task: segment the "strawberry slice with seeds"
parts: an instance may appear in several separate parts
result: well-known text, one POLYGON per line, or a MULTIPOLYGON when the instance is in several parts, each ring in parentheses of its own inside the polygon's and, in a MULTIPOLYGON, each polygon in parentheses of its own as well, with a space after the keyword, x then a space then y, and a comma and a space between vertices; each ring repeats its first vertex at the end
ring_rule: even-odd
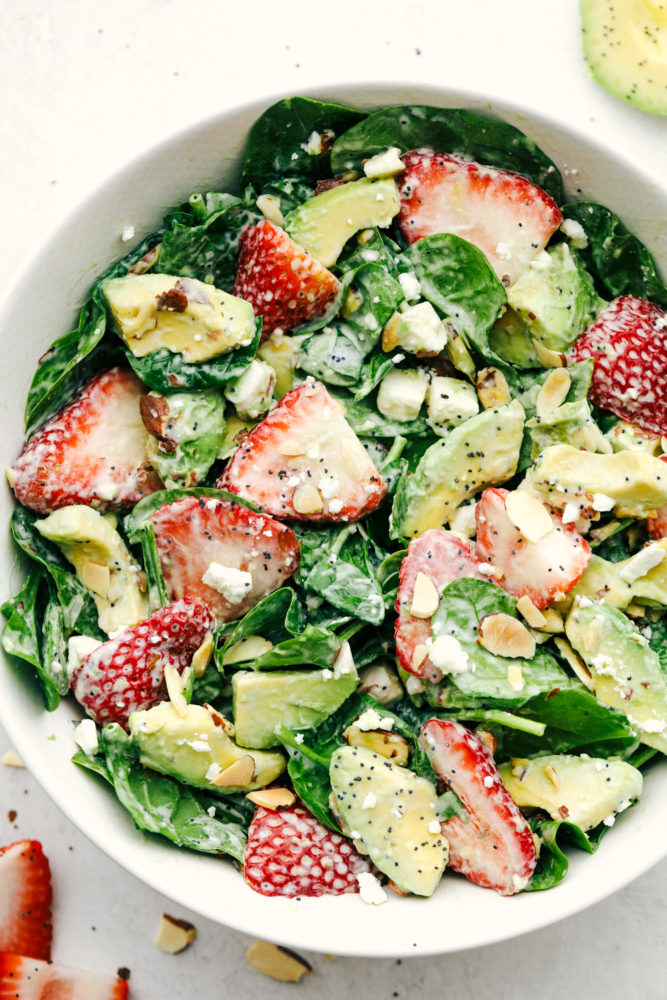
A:
POLYGON ((346 521, 358 519, 376 509, 386 494, 387 487, 357 436, 347 422, 342 405, 331 396, 323 384, 309 379, 284 396, 280 402, 249 434, 233 455, 216 486, 257 504, 265 512, 277 518, 311 521, 346 521))
POLYGON ((50 959, 52 935, 51 912, 52 895, 50 866, 40 843, 34 840, 23 840, 0 849, 0 951, 16 952, 38 959, 50 959))
POLYGON ((559 600, 573 588, 582 576, 590 560, 591 548, 573 524, 563 524, 561 515, 548 507, 544 508, 551 519, 553 528, 536 542, 530 542, 511 521, 506 510, 506 500, 510 491, 491 487, 484 491, 476 507, 477 534, 476 545, 478 556, 494 566, 503 574, 498 581, 503 588, 517 598, 528 596, 538 609, 546 608, 552 601, 559 600))
POLYGON ((324 826, 301 805, 289 809, 275 810, 257 807, 248 832, 248 840, 244 860, 244 874, 249 887, 265 896, 281 896, 285 897, 335 895, 358 892, 359 888, 356 875, 371 871, 371 864, 357 852, 348 839, 324 826))
POLYGON ((536 866, 537 857, 531 829, 504 785, 492 756, 477 735, 455 721, 431 718, 423 727, 420 740, 438 777, 455 791, 468 815, 467 822, 457 815, 442 823, 442 832, 449 842, 451 867, 479 886, 496 889, 501 895, 512 895, 525 888, 536 866))
POLYGON ((172 665, 180 674, 187 667, 208 633, 215 628, 215 618, 206 605, 187 597, 157 611, 138 625, 126 629, 118 636, 105 642, 83 659, 72 675, 70 684, 76 699, 99 725, 115 722, 125 727, 132 712, 149 708, 166 697, 165 668, 172 665))
POLYGON ((340 295, 341 288, 339 280, 309 253, 292 240, 284 231, 269 221, 264 221, 244 230, 239 241, 239 256, 233 294, 250 302, 255 313, 262 317, 262 339, 266 339, 274 330, 289 331, 334 309, 340 295))
POLYGON ((459 156, 437 153, 427 147, 403 156, 405 170, 399 182, 401 205, 398 223, 409 244, 436 233, 452 233, 477 246, 486 256, 497 275, 507 285, 513 284, 542 250, 562 221, 562 215, 551 196, 521 175, 493 168, 459 156))
POLYGON ((415 595, 415 585, 419 574, 426 576, 434 586, 438 595, 453 580, 463 577, 488 580, 490 576, 479 571, 480 561, 473 552, 470 543, 449 532, 439 529, 431 529, 410 542, 407 555, 402 562, 399 577, 399 586, 395 609, 398 615, 395 626, 395 638, 397 653, 401 667, 416 676, 437 682, 443 675, 430 661, 426 644, 431 637, 431 616, 419 617, 412 612, 415 595))
POLYGON ((667 434, 667 313, 649 301, 631 296, 624 296, 615 300, 601 312, 595 321, 574 343, 567 356, 569 363, 593 357, 594 369, 588 397, 597 405, 610 411, 621 418, 634 423, 644 430, 662 435, 667 434))
POLYGON ((19 955, 2 952, 0 956, 0 1000, 127 1000, 129 992, 126 980, 19 955))
POLYGON ((67 505, 86 504, 101 511, 127 509, 145 496, 162 488, 161 481, 150 465, 146 450, 148 435, 141 418, 139 404, 144 389, 131 371, 116 367, 97 374, 83 386, 76 397, 34 434, 15 463, 11 476, 16 497, 23 504, 45 515, 67 505))
POLYGON ((163 572, 172 601, 188 594, 207 605, 221 623, 242 617, 263 598, 283 585, 298 567, 300 546, 291 529, 268 516, 252 512, 241 505, 207 497, 186 497, 157 510, 151 517, 163 572), (236 594, 233 587, 214 588, 203 581, 212 563, 225 570, 229 568, 251 574, 245 595, 236 594))

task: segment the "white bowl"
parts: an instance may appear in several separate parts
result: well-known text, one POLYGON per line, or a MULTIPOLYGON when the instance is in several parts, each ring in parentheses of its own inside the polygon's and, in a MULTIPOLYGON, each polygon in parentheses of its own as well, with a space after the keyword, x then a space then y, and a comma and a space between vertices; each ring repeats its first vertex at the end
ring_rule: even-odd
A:
MULTIPOLYGON (((24 681, 20 667, 14 664, 0 668, 0 717, 18 753, 55 802, 86 836, 135 876, 181 904, 209 918, 254 935, 298 947, 337 954, 391 956, 442 953, 500 941, 546 925, 589 906, 637 877, 667 854, 667 768, 660 766, 647 776, 642 802, 622 816, 593 857, 572 850, 570 871, 565 881, 551 891, 504 898, 457 878, 445 878, 432 900, 392 897, 383 906, 370 908, 354 895, 297 901, 262 897, 248 888, 240 874, 227 861, 178 849, 136 831, 129 816, 106 787, 71 763, 73 721, 81 717, 69 699, 54 714, 43 711, 35 686, 24 681)), ((4 361, 0 375, 3 419, 3 462, 11 463, 22 446, 24 399, 39 356, 54 339, 69 330, 94 278, 127 249, 118 238, 124 225, 133 224, 137 241, 157 227, 165 209, 185 199, 191 191, 234 188, 247 129, 274 98, 221 115, 171 138, 127 167, 78 208, 30 264, 5 301, 0 314, 4 361)), ((368 109, 390 104, 425 103, 469 108, 504 119, 525 131, 563 168, 570 194, 595 199, 612 208, 667 266, 667 194, 616 150, 591 143, 586 136, 523 108, 490 102, 486 97, 413 85, 371 85, 330 86, 313 95, 368 109)), ((2 553, 2 579, 7 595, 17 590, 22 573, 12 550, 2 553)), ((2 498, 2 519, 7 522, 13 503, 8 491, 2 498)))

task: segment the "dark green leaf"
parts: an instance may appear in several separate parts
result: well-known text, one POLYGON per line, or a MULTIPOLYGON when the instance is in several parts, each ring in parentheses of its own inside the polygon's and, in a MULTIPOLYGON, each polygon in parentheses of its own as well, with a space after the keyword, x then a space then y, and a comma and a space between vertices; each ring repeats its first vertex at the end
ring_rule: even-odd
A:
POLYGON ((539 835, 542 841, 537 866, 525 891, 541 891, 551 888, 561 882, 567 873, 569 865, 568 858, 559 841, 570 843, 591 854, 596 850, 602 836, 607 828, 603 826, 587 835, 580 827, 566 821, 556 821, 535 817, 531 822, 532 830, 539 835))
POLYGON ((25 661, 34 667, 44 698, 45 706, 50 712, 59 705, 59 691, 52 669, 43 667, 40 646, 38 603, 40 595, 40 588, 44 580, 44 571, 39 567, 29 575, 18 594, 4 603, 1 609, 3 616, 7 619, 2 630, 1 639, 2 646, 5 652, 25 661))
POLYGON ((317 528, 294 526, 301 545, 301 564, 294 579, 303 587, 326 599, 330 604, 363 620, 376 625, 383 621, 385 612, 383 593, 372 560, 368 540, 360 526, 353 524, 341 528, 337 526, 317 528))

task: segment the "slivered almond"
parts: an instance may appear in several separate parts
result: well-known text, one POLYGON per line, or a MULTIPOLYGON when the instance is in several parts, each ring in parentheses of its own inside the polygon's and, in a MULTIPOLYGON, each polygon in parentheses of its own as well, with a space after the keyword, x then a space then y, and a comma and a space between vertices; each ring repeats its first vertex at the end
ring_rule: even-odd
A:
POLYGON ((399 340, 398 331, 400 323, 400 314, 396 311, 390 318, 384 328, 382 334, 382 348, 386 353, 398 346, 399 340))
POLYGON ((578 678, 589 690, 594 691, 594 686, 592 676, 582 659, 565 639, 556 636, 554 641, 559 651, 578 678))
POLYGON ((507 514, 511 522, 524 537, 528 541, 535 544, 552 531, 554 527, 552 520, 544 504, 536 497, 524 490, 516 490, 509 493, 505 499, 505 506, 507 514))
POLYGON ((504 375, 498 368, 488 367, 478 371, 476 379, 476 390, 483 409, 491 409, 497 406, 510 402, 511 395, 507 381, 504 375))
POLYGON ((303 442, 291 439, 287 439, 281 442, 280 442, 277 449, 279 454, 288 457, 304 455, 306 450, 306 444, 303 442))
POLYGON ((417 670, 424 662, 428 656, 428 647, 424 644, 418 644, 413 651, 412 664, 413 669, 417 670))
POLYGON ((410 612, 413 616, 422 619, 428 619, 432 617, 439 607, 440 599, 437 589, 430 578, 422 572, 418 572, 415 583, 410 612))
POLYGON ((284 788, 273 787, 258 790, 246 794, 246 798, 250 800, 261 807, 274 810, 281 808, 286 808, 294 804, 295 800, 295 796, 291 790, 284 788))
POLYGON ((558 368, 551 371, 537 394, 536 403, 536 412, 538 417, 546 417, 559 407, 565 400, 570 389, 572 380, 569 371, 563 368, 558 368))
POLYGON ((179 953, 189 946, 196 938, 196 928, 189 922, 163 913, 154 945, 160 950, 169 954, 175 954, 179 953))
POLYGON ((509 665, 507 672, 507 680, 509 685, 514 691, 519 692, 524 688, 525 684, 521 664, 513 663, 509 665))
POLYGON ((234 725, 212 706, 208 703, 205 703, 204 707, 205 707, 212 719, 215 725, 223 729, 229 736, 233 736, 235 731, 234 725))
POLYGON ((240 786, 248 785, 255 778, 255 760, 249 753, 241 757, 227 768, 216 778, 212 782, 212 784, 219 787, 240 786))
POLYGON ((564 632, 565 628, 562 616, 553 608, 550 607, 543 610, 542 613, 545 619, 545 624, 541 626, 541 630, 550 634, 556 634, 564 632))
POLYGON ((564 354, 549 349, 537 339, 533 338, 533 345, 537 356, 540 363, 543 367, 552 369, 563 368, 565 365, 565 358, 564 354))
POLYGON ((9 750, 4 753, 0 759, 0 761, 4 766, 19 769, 25 768, 25 765, 17 753, 13 750, 9 750))
POLYGON ((543 767, 544 774, 548 779, 556 790, 560 789, 561 785, 560 777, 552 764, 548 764, 543 767))
POLYGON ((284 224, 284 219, 280 203, 280 198, 274 195, 264 194, 257 197, 256 204, 259 210, 267 220, 277 226, 282 227, 284 224))
POLYGON ((364 298, 355 289, 350 288, 347 293, 341 311, 344 318, 346 318, 358 311, 362 304, 364 298))
POLYGON ((323 509, 323 501, 321 495, 315 487, 309 484, 303 484, 295 488, 292 500, 293 506, 297 513, 304 514, 316 513, 323 509))
POLYGON ((529 760, 525 758, 518 758, 514 757, 510 759, 510 764, 513 776, 518 777, 521 781, 526 774, 529 763, 529 760))
MULTIPOLYGON (((357 242, 362 246, 366 246, 373 238, 376 232, 372 229, 365 229, 360 232, 357 237, 357 242)), ((354 180, 358 175, 353 171, 350 173, 354 173, 355 177, 354 180)))
POLYGON ((185 675, 186 671, 181 675, 173 665, 169 664, 165 667, 164 674, 168 697, 173 707, 179 716, 186 717, 188 709, 188 704, 183 694, 186 679, 185 675))
POLYGON ((269 651, 273 648, 273 643, 260 635, 249 635, 235 643, 226 650, 223 655, 223 665, 230 665, 243 662, 247 662, 255 659, 269 651))
POLYGON ((540 610, 534 604, 528 595, 523 595, 517 602, 517 609, 531 627, 536 628, 543 628, 547 620, 540 610))
POLYGON ((306 973, 312 972, 312 968, 301 956, 290 950, 265 941, 255 941, 248 949, 246 953, 247 962, 259 972, 268 977, 284 982, 299 982, 306 973))
POLYGON ((192 658, 190 666, 191 666, 195 677, 201 677, 205 671, 210 661, 213 652, 214 644, 213 636, 211 632, 207 632, 200 646, 195 652, 192 658))
POLYGON ((85 587, 102 598, 108 598, 109 594, 110 580, 110 570, 108 565, 91 561, 88 561, 83 564, 81 572, 81 578, 85 587))
POLYGON ((478 626, 478 642, 491 653, 499 656, 530 658, 534 655, 536 646, 534 637, 526 627, 517 619, 505 613, 498 613, 484 616, 478 626))

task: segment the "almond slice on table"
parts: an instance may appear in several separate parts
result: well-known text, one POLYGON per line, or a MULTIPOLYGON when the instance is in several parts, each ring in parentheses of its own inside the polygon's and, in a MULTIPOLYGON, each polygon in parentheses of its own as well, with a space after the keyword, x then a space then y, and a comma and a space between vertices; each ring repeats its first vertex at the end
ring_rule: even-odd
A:
POLYGON ((536 646, 535 639, 528 629, 517 619, 505 613, 498 613, 484 616, 478 626, 478 642, 492 654, 508 657, 519 658, 530 658, 534 655, 536 646))
POLYGON ((554 529, 554 525, 548 511, 542 502, 536 497, 524 490, 516 490, 507 494, 505 501, 505 507, 507 515, 512 524, 529 542, 536 544, 554 529))
POLYGON ((246 958, 249 964, 259 972, 271 978, 284 982, 299 982, 304 975, 313 971, 308 962, 293 951, 265 941, 257 941, 250 945, 246 953, 246 958))
POLYGON ((160 950, 169 954, 177 954, 189 946, 196 938, 196 928, 189 922, 163 913, 154 945, 160 950))

